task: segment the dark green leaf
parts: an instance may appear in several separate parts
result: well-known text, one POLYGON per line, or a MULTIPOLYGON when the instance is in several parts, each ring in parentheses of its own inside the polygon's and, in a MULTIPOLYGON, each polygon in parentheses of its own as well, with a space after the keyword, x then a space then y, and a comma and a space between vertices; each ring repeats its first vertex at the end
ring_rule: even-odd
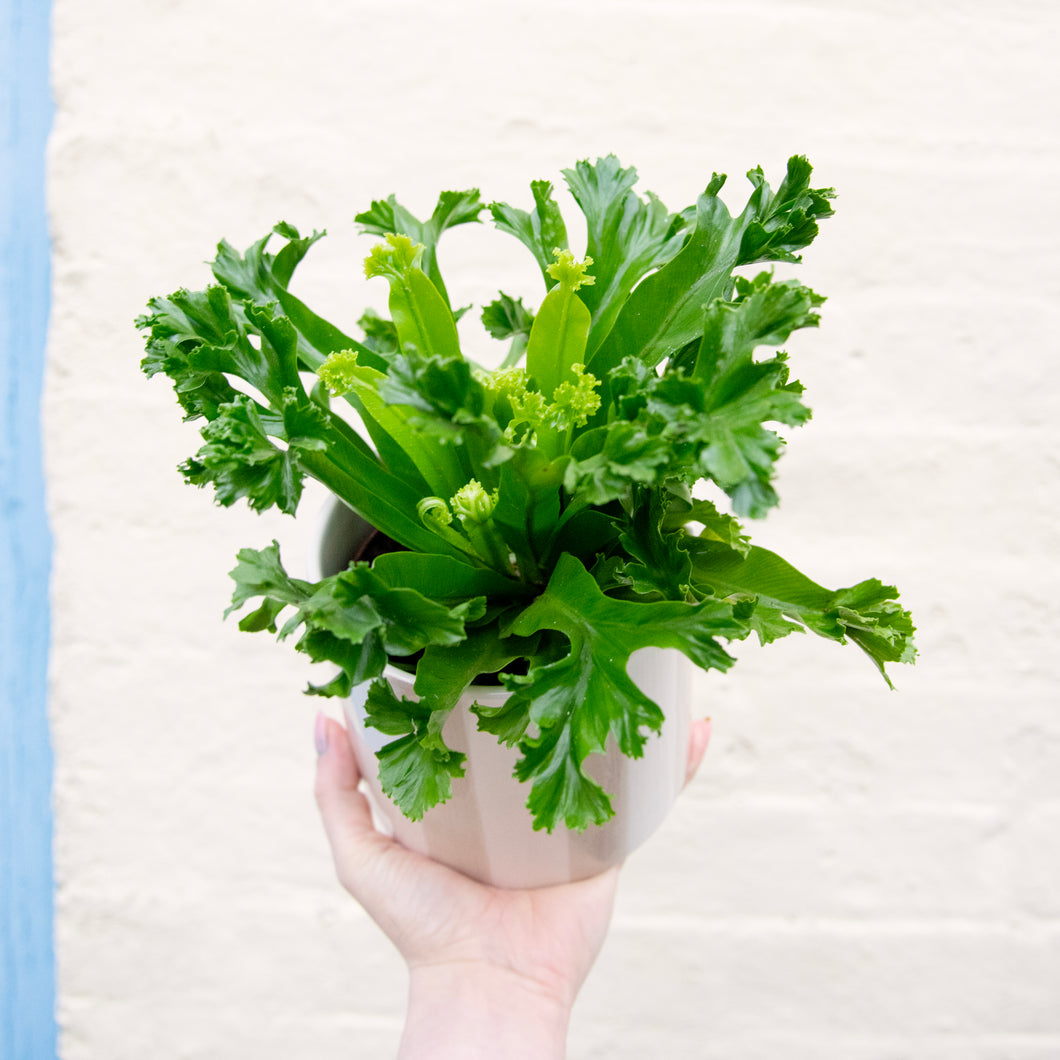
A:
POLYGON ((690 522, 699 523, 702 527, 698 535, 705 540, 718 541, 743 556, 747 554, 751 547, 750 538, 743 532, 743 528, 735 518, 719 511, 714 503, 706 500, 680 501, 673 499, 664 518, 664 528, 671 529, 684 526, 690 522))
POLYGON ((834 214, 830 201, 836 197, 832 188, 812 189, 808 186, 813 168, 804 156, 794 156, 789 159, 785 178, 775 193, 771 191, 759 166, 747 173, 755 189, 741 218, 745 223, 741 240, 738 265, 766 261, 783 261, 796 262, 800 260, 794 252, 808 246, 819 232, 817 221, 834 214))
MULTIPOLYGON (((912 662, 915 657, 912 617, 897 602, 898 594, 895 588, 870 579, 849 588, 831 591, 814 582, 773 552, 754 546, 744 556, 716 541, 698 541, 693 545, 694 579, 697 587, 719 599, 738 597, 756 599, 759 605, 822 636, 843 643, 847 636, 865 650, 890 685, 884 666, 887 662, 912 662)), ((764 641, 782 634, 783 626, 774 623, 764 641)))
POLYGON ((590 359, 609 333, 619 312, 635 286, 647 273, 669 261, 680 249, 687 235, 683 217, 673 214, 651 193, 644 202, 632 189, 638 178, 635 168, 623 168, 614 154, 591 163, 582 160, 574 168, 563 171, 565 179, 587 222, 587 255, 594 262, 589 271, 596 279, 595 285, 582 289, 580 296, 593 315, 586 353, 590 359))
POLYGON ((236 298, 262 304, 276 299, 276 289, 286 289, 296 267, 311 246, 324 236, 324 232, 314 232, 312 236, 303 238, 295 227, 281 222, 268 234, 253 244, 241 255, 224 239, 218 244, 216 257, 211 267, 218 281, 236 298), (270 254, 266 248, 274 234, 288 241, 278 255, 270 254))
POLYGON ((517 597, 533 592, 530 587, 482 567, 474 567, 452 557, 441 555, 426 555, 415 552, 391 552, 378 557, 372 565, 372 570, 382 584, 392 588, 408 587, 452 607, 473 597, 517 597))
POLYGON ((541 271, 547 289, 551 289, 556 283, 547 270, 554 260, 553 251, 569 249, 566 229, 558 206, 552 196, 552 184, 547 181, 532 181, 531 189, 535 204, 532 210, 528 212, 500 202, 490 203, 489 210, 497 228, 516 237, 531 251, 541 271))
POLYGON ((603 752, 609 733, 625 755, 640 757, 647 733, 661 728, 663 712, 635 685, 625 667, 635 650, 649 646, 677 648, 701 667, 727 669, 733 661, 714 638, 745 637, 748 627, 734 618, 732 606, 717 601, 693 605, 675 602, 643 603, 616 600, 605 596, 581 563, 567 554, 559 560, 545 592, 511 623, 510 633, 525 637, 543 630, 557 630, 569 639, 569 653, 552 664, 533 667, 526 678, 509 678, 507 683, 512 692, 507 725, 516 711, 525 710, 536 732, 525 735, 519 744, 523 757, 516 770, 521 780, 535 780, 529 803, 537 828, 552 829, 559 821, 576 830, 603 821, 611 812, 606 796, 581 768, 588 754, 603 752))
MULTIPOLYGON (((231 403, 219 407, 217 417, 202 429, 204 444, 195 456, 180 467, 187 481, 198 486, 213 485, 218 504, 229 506, 242 498, 255 510, 261 511, 274 506, 291 515, 296 509, 301 495, 304 476, 298 454, 323 449, 324 443, 320 437, 307 434, 287 438, 284 446, 277 445, 269 436, 283 438, 286 432, 248 396, 239 395, 231 403)), ((313 427, 312 409, 306 403, 301 412, 285 410, 285 415, 307 432, 313 427)), ((288 394, 289 405, 298 405, 298 398, 293 391, 288 394)))
POLYGON ((392 233, 406 236, 424 247, 422 268, 446 304, 450 303, 437 261, 437 245, 442 233, 447 229, 463 224, 477 222, 484 207, 477 188, 463 191, 444 191, 440 195, 431 217, 425 222, 419 220, 391 195, 385 200, 373 200, 369 209, 356 215, 354 219, 364 233, 382 236, 392 233))
POLYGON ((655 431, 647 429, 640 424, 618 421, 580 435, 572 450, 573 459, 567 467, 564 483, 567 490, 598 506, 626 497, 634 485, 651 485, 668 471, 673 455, 672 447, 655 431))
POLYGON ((464 639, 466 613, 459 606, 451 608, 413 589, 405 587, 391 588, 365 564, 354 564, 350 568, 319 583, 313 594, 300 605, 301 618, 312 625, 326 628, 338 636, 358 643, 370 630, 378 631, 388 653, 399 656, 410 655, 431 644, 454 646, 464 639))
POLYGON ((718 196, 726 178, 716 175, 697 202, 695 226, 678 254, 656 272, 645 278, 628 298, 607 338, 588 364, 595 373, 605 375, 626 357, 636 357, 650 366, 676 354, 703 333, 703 310, 717 298, 728 299, 733 286, 732 270, 742 264, 763 260, 792 260, 791 250, 806 245, 817 233, 816 218, 830 215, 830 189, 808 189, 809 167, 803 158, 790 160, 787 177, 774 196, 758 169, 748 174, 754 188, 745 210, 734 219, 718 196))
POLYGON ((259 597, 263 600, 244 628, 275 631, 277 615, 288 607, 292 614, 277 634, 282 640, 301 628, 302 634, 296 647, 316 662, 327 661, 343 667, 351 686, 381 673, 388 655, 411 655, 432 645, 453 649, 466 639, 466 623, 481 617, 485 605, 482 597, 466 597, 452 607, 406 585, 391 585, 365 562, 313 584, 290 578, 283 567, 275 541, 264 550, 241 549, 231 575, 236 584, 228 614, 245 606, 251 600, 259 597))
POLYGON ((389 375, 380 388, 380 395, 385 401, 417 410, 420 414, 409 418, 410 425, 436 445, 450 446, 463 461, 464 483, 475 477, 475 468, 481 473, 500 464, 511 455, 494 417, 484 414, 486 395, 483 385, 474 375, 468 361, 436 358, 417 360, 399 357, 392 367, 389 375))
POLYGON ((274 540, 271 545, 261 550, 245 548, 237 553, 237 565, 229 574, 236 584, 230 607, 225 612, 225 617, 244 606, 246 602, 256 597, 265 597, 284 606, 298 604, 307 597, 312 590, 312 583, 290 578, 282 564, 278 543, 274 540))
POLYGON ((795 330, 818 326, 819 316, 815 311, 825 299, 794 280, 774 281, 770 273, 762 272, 751 281, 738 276, 735 285, 736 298, 729 302, 719 300, 712 303, 705 315, 702 338, 691 374, 693 378, 718 386, 719 378, 750 357, 758 346, 780 346, 795 330))
MULTIPOLYGON (((287 289, 294 271, 312 245, 325 235, 315 231, 311 237, 302 238, 293 226, 282 223, 274 227, 273 232, 256 242, 241 255, 226 240, 219 243, 212 270, 217 280, 237 302, 260 306, 277 303, 296 330, 296 344, 299 360, 306 369, 315 370, 328 354, 342 350, 360 348, 360 344, 311 310, 287 289), (274 233, 288 241, 278 254, 273 255, 266 249, 274 233)), ((365 363, 380 367, 374 354, 362 348, 366 358, 365 363)))
POLYGON ((493 521, 516 558, 523 580, 531 584, 543 581, 542 565, 546 559, 561 513, 561 491, 564 461, 554 462, 536 448, 519 447, 512 452, 511 459, 500 466, 498 498, 492 514, 493 521))
POLYGON ((366 703, 366 724, 399 738, 387 744, 378 752, 380 784, 384 792, 411 821, 420 820, 429 809, 448 800, 452 793, 452 779, 463 776, 465 755, 444 747, 439 740, 424 741, 430 726, 431 711, 423 702, 397 696, 385 680, 379 679, 371 685, 366 703))
POLYGON ((501 291, 498 298, 484 307, 481 315, 482 323, 492 337, 501 340, 521 335, 528 335, 533 321, 533 315, 523 304, 521 298, 513 298, 501 291))
POLYGON ((374 309, 367 309, 358 320, 358 325, 363 331, 365 335, 364 345, 371 350, 380 354, 388 361, 400 352, 397 330, 392 321, 381 316, 374 309))
POLYGON ((656 594, 665 599, 683 600, 687 598, 691 576, 691 559, 684 545, 687 537, 683 529, 673 532, 664 529, 666 499, 661 491, 639 489, 634 492, 635 504, 620 540, 624 553, 630 558, 623 564, 622 577, 627 585, 639 594, 656 594))
POLYGON ((768 360, 754 361, 754 351, 759 345, 782 343, 795 329, 817 325, 816 308, 824 300, 795 281, 774 282, 767 272, 752 280, 737 279, 734 301, 715 300, 704 315, 703 337, 689 372, 672 365, 661 377, 634 358, 626 359, 612 377, 613 400, 624 415, 636 418, 645 433, 661 435, 683 459, 667 468, 670 474, 685 472, 688 484, 702 477, 711 478, 730 495, 738 514, 762 515, 777 502, 771 479, 783 443, 766 422, 800 425, 811 415, 801 400, 802 385, 789 380, 785 354, 780 353, 768 360))
POLYGON ((779 354, 769 361, 757 362, 747 359, 736 363, 723 375, 719 374, 706 385, 686 377, 663 376, 647 396, 647 408, 662 437, 679 450, 686 447, 692 455, 693 479, 710 478, 729 494, 738 515, 762 516, 777 500, 771 484, 775 463, 784 445, 777 433, 763 424, 770 421, 797 425, 809 418, 810 412, 801 402, 802 385, 789 381, 785 355, 779 354))

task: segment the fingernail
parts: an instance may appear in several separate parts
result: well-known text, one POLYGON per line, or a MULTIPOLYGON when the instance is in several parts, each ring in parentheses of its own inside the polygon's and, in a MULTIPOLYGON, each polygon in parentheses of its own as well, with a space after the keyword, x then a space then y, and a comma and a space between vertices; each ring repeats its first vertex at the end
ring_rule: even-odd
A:
POLYGON ((314 735, 314 740, 316 752, 319 757, 327 751, 328 746, 328 742, 326 722, 326 717, 323 711, 318 711, 315 722, 314 735))

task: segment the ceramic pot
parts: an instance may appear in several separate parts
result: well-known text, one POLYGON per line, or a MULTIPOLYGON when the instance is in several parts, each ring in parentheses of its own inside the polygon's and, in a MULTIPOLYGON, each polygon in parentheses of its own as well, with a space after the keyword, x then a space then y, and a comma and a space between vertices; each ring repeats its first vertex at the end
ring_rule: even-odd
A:
MULTIPOLYGON (((378 827, 408 847, 478 879, 502 887, 536 887, 586 878, 620 862, 655 831, 667 815, 684 782, 688 750, 690 686, 694 667, 681 652, 647 648, 630 658, 629 675, 663 710, 667 718, 660 734, 649 738, 642 758, 628 759, 610 741, 606 753, 588 757, 584 769, 610 795, 615 816, 605 824, 576 833, 559 826, 551 834, 533 829, 531 815, 525 804, 529 788, 512 777, 519 751, 499 744, 494 736, 478 731, 470 704, 497 705, 507 699, 507 691, 494 685, 469 686, 449 718, 442 733, 448 746, 467 755, 464 777, 453 780, 452 798, 429 811, 420 822, 409 821, 383 793, 379 785, 376 751, 393 738, 363 725, 368 683, 355 688, 344 706, 350 735, 378 827)), ((326 511, 312 564, 322 576, 343 570, 375 531, 343 504, 335 502, 326 511)), ((414 699, 414 676, 390 665, 383 674, 398 695, 414 699)))

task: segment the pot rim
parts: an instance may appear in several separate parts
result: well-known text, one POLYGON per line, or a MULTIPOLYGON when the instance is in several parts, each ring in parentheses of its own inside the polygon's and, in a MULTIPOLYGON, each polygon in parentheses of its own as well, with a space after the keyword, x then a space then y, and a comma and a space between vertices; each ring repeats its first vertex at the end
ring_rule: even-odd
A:
MULTIPOLYGON (((463 686, 462 698, 470 693, 476 692, 480 694, 475 698, 495 697, 499 700, 507 700, 513 693, 502 685, 491 685, 472 683, 463 686)), ((396 678, 403 683, 413 686, 417 675, 404 670, 388 661, 382 673, 376 678, 371 678, 367 680, 374 680, 380 677, 390 680, 396 678)))
MULTIPOLYGON (((315 582, 325 577, 322 555, 328 534, 339 532, 335 526, 336 513, 344 509, 343 518, 356 519, 374 532, 381 532, 336 495, 329 493, 319 506, 313 519, 306 557, 307 576, 315 582)), ((493 706, 509 698, 513 692, 503 686, 472 683, 464 686, 462 696, 474 692, 477 698, 494 697, 493 706)), ((376 676, 388 679, 394 678, 410 686, 414 684, 417 675, 397 666, 388 659, 382 673, 376 676)))
MULTIPOLYGON (((307 573, 312 580, 317 581, 325 576, 322 555, 328 534, 339 532, 336 524, 340 518, 357 520, 365 527, 374 531, 376 528, 337 496, 329 493, 319 507, 313 522, 306 559, 307 573), (340 517, 335 516, 338 511, 342 513, 340 517)), ((513 692, 502 685, 488 685, 472 683, 464 686, 463 697, 473 692, 477 698, 494 697, 493 704, 497 705, 511 696, 513 692)), ((380 676, 389 679, 393 677, 411 687, 417 676, 394 665, 389 658, 380 676)), ((670 652, 681 654, 677 649, 647 647, 639 649, 630 656, 630 662, 641 653, 670 652)))

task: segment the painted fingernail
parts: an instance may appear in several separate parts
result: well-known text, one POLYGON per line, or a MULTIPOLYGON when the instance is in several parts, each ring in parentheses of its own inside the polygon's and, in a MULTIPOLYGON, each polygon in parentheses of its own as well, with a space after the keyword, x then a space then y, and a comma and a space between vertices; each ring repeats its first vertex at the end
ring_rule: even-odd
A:
POLYGON ((328 742, 326 722, 326 717, 323 711, 318 711, 315 722, 314 733, 314 740, 316 752, 319 757, 327 751, 328 746, 328 742))

